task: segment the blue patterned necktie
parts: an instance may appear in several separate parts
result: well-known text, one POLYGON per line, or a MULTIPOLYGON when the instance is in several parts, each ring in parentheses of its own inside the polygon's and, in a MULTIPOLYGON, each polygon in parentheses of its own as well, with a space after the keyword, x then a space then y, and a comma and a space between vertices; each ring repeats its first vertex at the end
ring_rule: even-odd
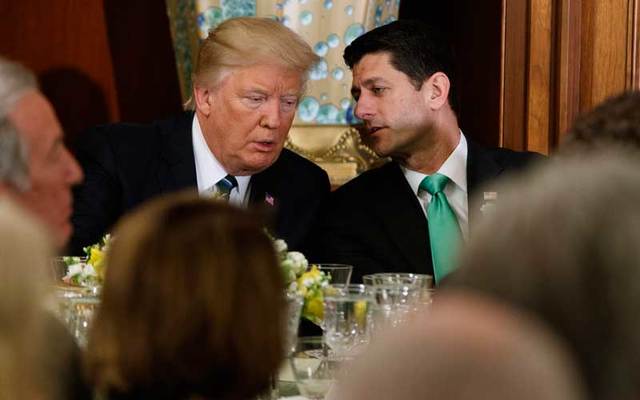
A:
POLYGON ((449 273, 455 269, 455 259, 458 247, 461 240, 461 233, 456 216, 450 205, 443 191, 446 185, 449 181, 449 178, 441 174, 437 173, 423 178, 419 188, 428 192, 432 197, 426 208, 428 223, 428 228, 434 273, 437 284, 449 273))
POLYGON ((219 194, 220 198, 224 199, 225 201, 229 201, 230 193, 232 189, 237 187, 238 183, 235 177, 231 175, 227 175, 216 183, 217 191, 219 194))

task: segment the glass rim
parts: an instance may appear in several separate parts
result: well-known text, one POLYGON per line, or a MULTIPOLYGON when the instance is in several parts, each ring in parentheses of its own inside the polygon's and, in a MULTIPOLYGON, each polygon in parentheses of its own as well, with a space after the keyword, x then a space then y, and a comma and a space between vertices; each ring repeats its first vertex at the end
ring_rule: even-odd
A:
POLYGON ((326 263, 311 263, 309 264, 315 266, 319 269, 322 270, 323 268, 340 269, 349 269, 353 270, 353 266, 348 264, 326 263))

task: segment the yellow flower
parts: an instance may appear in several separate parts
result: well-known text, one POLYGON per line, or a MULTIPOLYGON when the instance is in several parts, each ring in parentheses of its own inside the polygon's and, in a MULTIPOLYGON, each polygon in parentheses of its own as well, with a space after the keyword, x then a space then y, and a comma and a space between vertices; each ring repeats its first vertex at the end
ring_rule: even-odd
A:
POLYGON ((311 317, 317 321, 322 321, 324 313, 323 301, 322 296, 316 296, 308 299, 305 303, 304 312, 305 316, 311 317))
POLYGON ((366 321, 368 304, 367 301, 361 300, 363 301, 357 301, 354 305, 354 311, 355 317, 358 322, 359 323, 363 325, 366 321))
POLYGON ((90 256, 88 262, 88 264, 92 265, 94 269, 98 276, 102 279, 104 278, 104 252, 100 249, 96 247, 92 247, 90 252, 90 256))

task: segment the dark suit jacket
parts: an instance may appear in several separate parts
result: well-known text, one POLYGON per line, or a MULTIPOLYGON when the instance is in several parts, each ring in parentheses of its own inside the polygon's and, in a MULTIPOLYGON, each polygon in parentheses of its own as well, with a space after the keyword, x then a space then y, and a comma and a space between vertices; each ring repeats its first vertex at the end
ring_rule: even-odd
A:
MULTIPOLYGON (((75 151, 85 174, 84 183, 76 188, 74 195, 74 211, 72 219, 74 231, 69 250, 74 254, 80 254, 83 247, 97 242, 112 226, 120 216, 147 200, 160 195, 189 188, 197 189, 197 183, 191 131, 194 113, 185 113, 175 118, 146 125, 118 124, 97 127, 83 136, 75 151)), ((272 228, 276 236, 285 239, 291 248, 301 248, 320 205, 329 192, 330 186, 327 174, 318 166, 285 148, 274 164, 251 178, 250 204, 254 206, 263 205, 267 209, 274 209, 272 228), (266 201, 267 197, 273 198, 273 206, 266 201)))
MULTIPOLYGON (((390 162, 378 168, 365 172, 332 193, 327 204, 322 211, 318 226, 314 230, 314 249, 309 259, 313 262, 347 263, 354 266, 352 281, 359 281, 362 275, 380 272, 404 272, 433 274, 427 222, 420 204, 397 163, 390 162)), ((542 157, 535 153, 524 153, 503 149, 484 149, 468 140, 467 187, 470 198, 479 186, 483 186, 506 171, 521 168, 532 159, 542 157)), ((479 210, 469 208, 469 226, 478 218, 479 210)))

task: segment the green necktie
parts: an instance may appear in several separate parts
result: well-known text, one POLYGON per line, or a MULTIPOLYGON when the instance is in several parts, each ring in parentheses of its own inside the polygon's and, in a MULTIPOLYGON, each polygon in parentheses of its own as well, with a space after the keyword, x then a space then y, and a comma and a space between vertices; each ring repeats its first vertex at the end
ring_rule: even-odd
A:
POLYGON ((428 192, 432 197, 426 208, 433 266, 436 283, 438 283, 449 273, 455 269, 455 258, 460 240, 461 234, 457 219, 454 212, 448 202, 446 196, 443 191, 450 178, 438 173, 425 177, 420 184, 419 188, 428 192))

